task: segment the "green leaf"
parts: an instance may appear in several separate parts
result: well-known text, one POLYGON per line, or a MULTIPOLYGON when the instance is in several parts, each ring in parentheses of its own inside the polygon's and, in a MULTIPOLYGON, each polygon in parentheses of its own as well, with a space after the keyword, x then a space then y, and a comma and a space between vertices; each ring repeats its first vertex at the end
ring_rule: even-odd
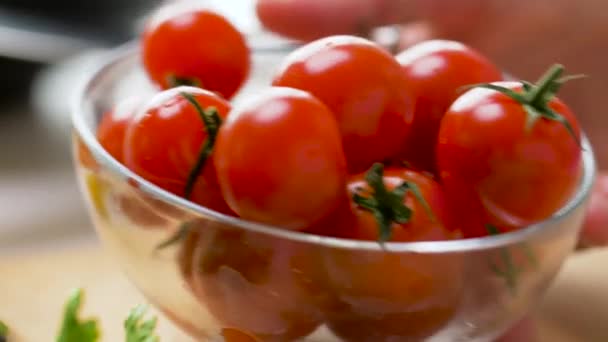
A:
POLYGON ((126 342, 159 342, 159 338, 154 332, 157 322, 157 318, 153 317, 147 320, 143 320, 148 308, 144 305, 139 305, 131 310, 127 318, 124 323, 124 325, 126 336, 126 342))
POLYGON ((69 296, 64 309, 64 316, 59 335, 56 340, 58 342, 94 342, 98 341, 100 335, 96 319, 89 319, 83 321, 79 319, 79 311, 81 307, 83 299, 83 289, 76 289, 69 296))
POLYGON ((6 338, 8 335, 9 329, 7 325, 1 321, 0 322, 0 337, 6 338))

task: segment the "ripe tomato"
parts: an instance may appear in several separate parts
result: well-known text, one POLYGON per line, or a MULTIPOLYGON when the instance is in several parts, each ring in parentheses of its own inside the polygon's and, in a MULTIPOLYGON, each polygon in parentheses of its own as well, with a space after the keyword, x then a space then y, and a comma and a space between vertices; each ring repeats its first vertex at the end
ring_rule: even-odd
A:
POLYGON ((80 136, 74 135, 73 138, 73 154, 77 163, 77 165, 90 171, 95 172, 99 170, 99 166, 95 158, 80 136))
POLYGON ((451 104, 460 94, 462 86, 503 80, 501 73, 489 60, 473 49, 458 42, 442 40, 432 40, 420 43, 402 52, 396 57, 401 65, 407 79, 409 90, 414 94, 415 100, 414 121, 412 131, 398 159, 406 160, 416 166, 431 171, 436 171, 435 150, 437 136, 441 119, 451 104))
POLYGON ((249 73, 250 65, 250 51, 242 34, 224 17, 209 10, 191 8, 184 11, 182 5, 169 5, 162 8, 152 17, 148 23, 142 39, 142 56, 144 66, 150 78, 164 89, 182 84, 198 86, 219 93, 226 98, 232 97, 245 81, 249 73))
MULTIPOLYGON (((337 335, 349 341, 367 341, 418 340, 431 335, 446 324, 453 316, 459 303, 462 271, 460 257, 455 254, 438 254, 394 253, 387 251, 367 251, 344 249, 325 250, 323 255, 327 284, 342 305, 333 305, 333 309, 326 311, 328 325, 337 335)), ((353 201, 349 217, 339 220, 343 226, 337 229, 351 238, 376 241, 384 235, 382 225, 377 219, 383 215, 392 232, 391 241, 408 242, 456 239, 460 234, 447 229, 447 210, 442 189, 430 176, 405 169, 389 169, 383 176, 382 169, 375 165, 366 176, 360 175, 354 176, 348 186, 350 193, 376 201, 366 202, 360 198, 353 201), (428 207, 413 193, 417 190, 409 190, 404 198, 397 190, 405 181, 415 185, 428 207), (403 219, 405 207, 412 211, 409 220, 403 219), (379 210, 366 209, 367 203, 379 210), (399 224, 399 215, 403 218, 399 224)))
POLYGON ((194 294, 218 321, 225 332, 235 332, 257 338, 262 341, 292 341, 309 334, 314 331, 321 321, 321 313, 317 306, 317 296, 321 297, 323 293, 320 288, 315 288, 316 281, 313 277, 319 268, 314 255, 307 245, 280 240, 276 238, 223 226, 217 225, 208 225, 199 231, 199 238, 192 255, 190 277, 194 294))
POLYGON ((188 198, 200 205, 225 213, 231 213, 221 195, 217 181, 211 152, 218 124, 214 119, 220 120, 225 118, 230 108, 230 103, 215 94, 199 88, 182 86, 159 93, 145 105, 133 120, 127 131, 124 149, 125 165, 140 176, 154 184, 176 195, 188 198), (193 102, 197 103, 202 112, 197 109, 193 102), (199 171, 197 166, 201 166, 199 171))
POLYGON ((579 124, 570 109, 553 94, 559 86, 562 67, 553 68, 537 85, 529 85, 524 88, 517 82, 502 82, 490 84, 502 91, 480 88, 471 89, 454 102, 442 120, 438 137, 437 158, 439 171, 447 193, 460 219, 461 227, 467 236, 478 236, 487 235, 487 225, 493 225, 501 231, 519 228, 549 217, 567 201, 578 184, 581 170, 581 156, 579 124), (531 92, 539 95, 532 100, 531 92))
POLYGON ((104 114, 97 128, 97 138, 102 147, 113 157, 120 163, 124 163, 123 153, 124 149, 124 142, 127 129, 136 113, 138 108, 142 103, 142 99, 134 96, 120 101, 115 107, 104 114))
POLYGON ((223 329, 222 330, 222 335, 224 338, 224 342, 259 342, 260 340, 252 336, 237 329, 227 328, 223 329))
POLYGON ((301 89, 312 93, 331 109, 339 123, 349 170, 353 172, 360 172, 370 167, 373 162, 382 161, 397 154, 409 133, 413 118, 413 104, 404 75, 397 61, 387 52, 377 45, 365 39, 347 36, 334 36, 315 41, 295 51, 288 57, 273 81, 274 85, 301 89))
MULTIPOLYGON (((384 191, 393 191, 404 183, 415 186, 414 190, 408 189, 403 199, 398 204, 401 208, 378 208, 386 213, 386 210, 400 210, 405 206, 412 216, 404 222, 398 222, 394 218, 386 217, 391 226, 385 228, 390 229, 390 240, 400 242, 445 240, 457 237, 457 233, 448 229, 448 209, 443 190, 431 175, 403 168, 393 168, 383 172, 380 164, 376 164, 365 174, 354 175, 349 181, 348 189, 351 196, 362 196, 366 198, 374 197, 381 201, 388 201, 387 196, 384 191), (421 195, 424 201, 417 197, 416 190, 421 195), (374 184, 370 182, 374 176, 374 184)), ((371 210, 353 200, 351 207, 354 220, 343 219, 343 222, 350 227, 350 238, 375 241, 383 239, 382 230, 373 209, 371 210)), ((388 202, 380 205, 390 205, 388 202)), ((343 233, 347 229, 340 229, 343 233)))
POLYGON ((295 89, 275 87, 265 90, 249 101, 235 107, 220 130, 215 151, 215 162, 218 178, 224 197, 232 209, 243 218, 259 222, 276 225, 288 229, 300 229, 323 217, 336 207, 343 195, 346 177, 346 166, 338 128, 332 114, 325 105, 308 93, 295 89))
MULTIPOLYGON (((124 139, 128 125, 135 114, 137 108, 141 103, 141 99, 134 96, 125 99, 121 101, 113 108, 104 113, 97 129, 97 139, 105 150, 120 163, 123 163, 123 153, 124 139)), ((89 150, 80 137, 75 137, 75 153, 76 159, 80 165, 92 171, 99 171, 99 165, 89 150)))

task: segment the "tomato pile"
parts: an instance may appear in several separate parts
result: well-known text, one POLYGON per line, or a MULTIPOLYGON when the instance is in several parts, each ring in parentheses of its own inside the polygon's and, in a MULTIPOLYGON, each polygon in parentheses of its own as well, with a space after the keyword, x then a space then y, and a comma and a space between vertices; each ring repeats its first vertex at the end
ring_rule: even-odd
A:
MULTIPOLYGON (((566 80, 561 65, 553 66, 537 83, 508 81, 490 60, 461 42, 439 40, 423 42, 394 55, 370 40, 352 36, 329 36, 298 47, 278 66, 271 85, 237 104, 230 101, 248 79, 251 61, 246 39, 223 16, 205 9, 168 14, 164 9, 151 18, 141 42, 142 65, 159 92, 150 99, 127 99, 105 115, 97 133, 100 143, 117 160, 142 177, 169 192, 221 213, 292 231, 359 240, 386 242, 432 241, 479 237, 516 230, 547 218, 567 202, 577 187, 581 170, 581 133, 575 114, 555 95, 566 80)), ((365 327, 365 322, 341 318, 332 327, 339 335, 363 334, 344 327, 365 327)), ((352 278, 348 283, 364 286, 376 268, 367 274, 359 268, 359 278, 352 278)), ((336 275, 345 272, 347 256, 335 259, 336 275)), ((306 322, 298 328, 305 330, 316 322, 306 322)), ((394 289, 386 288, 378 293, 391 293, 394 289)))

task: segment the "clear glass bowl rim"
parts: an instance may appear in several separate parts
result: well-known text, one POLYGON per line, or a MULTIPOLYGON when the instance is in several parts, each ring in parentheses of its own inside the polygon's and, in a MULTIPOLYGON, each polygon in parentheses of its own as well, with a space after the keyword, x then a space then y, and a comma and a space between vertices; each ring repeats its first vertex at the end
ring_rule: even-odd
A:
MULTIPOLYGON (((181 198, 154 185, 131 171, 108 154, 100 145, 84 118, 87 115, 93 115, 91 106, 87 106, 89 95, 101 79, 112 73, 114 68, 134 57, 138 52, 137 45, 132 42, 106 52, 102 63, 93 71, 73 97, 71 115, 73 128, 98 162, 126 179, 132 180, 145 193, 197 216, 205 216, 224 224, 250 231, 289 240, 329 247, 355 250, 424 253, 462 253, 500 248, 524 242, 544 234, 549 234, 556 224, 568 217, 582 205, 590 194, 596 175, 596 163, 592 147, 587 137, 583 134, 581 141, 582 147, 583 172, 580 183, 575 193, 564 206, 547 219, 517 231, 492 236, 445 241, 413 242, 387 242, 383 246, 373 241, 362 241, 320 236, 306 233, 291 231, 222 214, 181 198)), ((263 53, 284 52, 294 45, 284 45, 280 46, 252 48, 253 53, 263 53)))

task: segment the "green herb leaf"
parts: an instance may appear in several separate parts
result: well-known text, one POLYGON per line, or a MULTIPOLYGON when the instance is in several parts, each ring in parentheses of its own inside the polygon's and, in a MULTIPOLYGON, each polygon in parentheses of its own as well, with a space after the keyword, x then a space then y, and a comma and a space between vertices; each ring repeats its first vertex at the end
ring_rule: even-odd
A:
POLYGON ((8 335, 9 329, 7 325, 1 321, 0 322, 0 338, 6 338, 8 335))
POLYGON ((96 319, 90 319, 82 321, 78 318, 83 299, 83 289, 76 289, 70 295, 65 306, 63 320, 60 332, 57 338, 56 342, 97 342, 100 335, 96 319))
POLYGON ((144 305, 139 305, 130 311, 129 315, 125 321, 124 324, 126 336, 126 342, 159 342, 159 338, 154 332, 157 322, 157 318, 153 317, 147 320, 143 320, 148 307, 144 305))

